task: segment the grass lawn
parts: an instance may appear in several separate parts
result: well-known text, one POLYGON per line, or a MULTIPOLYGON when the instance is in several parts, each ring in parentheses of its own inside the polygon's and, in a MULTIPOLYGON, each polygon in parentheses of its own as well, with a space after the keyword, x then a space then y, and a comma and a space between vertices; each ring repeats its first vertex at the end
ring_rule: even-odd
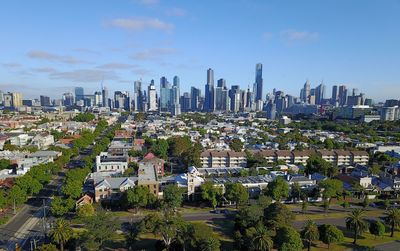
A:
MULTIPOLYGON (((311 220, 315 220, 331 218, 342 218, 347 217, 347 214, 349 214, 345 212, 335 213, 329 213, 329 210, 328 213, 310 214, 296 214, 296 221, 311 220)), ((380 217, 385 215, 385 210, 382 210, 378 209, 376 210, 366 211, 365 214, 366 217, 380 217)))
MULTIPOLYGON (((369 233, 364 233, 361 238, 360 236, 357 242, 357 246, 356 246, 352 244, 353 240, 354 239, 350 236, 346 236, 344 241, 343 243, 335 244, 331 244, 331 245, 329 250, 334 251, 341 251, 351 249, 357 247, 366 247, 364 246, 372 247, 377 245, 386 243, 398 240, 400 239, 400 233, 396 231, 394 237, 390 237, 390 233, 385 233, 385 235, 381 237, 377 237, 377 238, 369 233)), ((312 250, 322 251, 323 250, 328 250, 328 247, 327 245, 319 241, 313 245, 312 250)))

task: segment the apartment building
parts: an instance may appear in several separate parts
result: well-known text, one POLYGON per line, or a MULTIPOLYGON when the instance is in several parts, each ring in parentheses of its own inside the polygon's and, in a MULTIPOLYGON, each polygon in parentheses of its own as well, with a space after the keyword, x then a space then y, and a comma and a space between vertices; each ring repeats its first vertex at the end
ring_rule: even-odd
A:
POLYGON ((246 167, 247 163, 247 161, 246 154, 243 152, 227 151, 208 150, 210 151, 205 151, 201 153, 200 159, 202 164, 202 168, 207 168, 228 167, 246 167))
POLYGON ((96 159, 95 172, 112 172, 115 174, 121 174, 125 172, 125 171, 128 167, 128 161, 127 157, 111 156, 106 152, 102 152, 99 156, 96 156, 96 159))

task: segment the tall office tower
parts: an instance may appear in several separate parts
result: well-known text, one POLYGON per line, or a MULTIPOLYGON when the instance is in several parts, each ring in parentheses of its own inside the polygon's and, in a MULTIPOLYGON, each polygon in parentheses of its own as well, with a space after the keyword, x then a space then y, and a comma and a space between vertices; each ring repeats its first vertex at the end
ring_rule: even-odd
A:
POLYGON ((77 102, 84 99, 84 88, 82 87, 75 87, 75 101, 77 102))
POLYGON ((4 93, 3 96, 4 102, 3 100, 4 106, 4 107, 9 108, 11 108, 13 105, 13 97, 12 93, 8 92, 9 93, 4 93))
POLYGON ((200 98, 201 94, 201 90, 197 88, 193 87, 191 87, 191 91, 190 95, 191 103, 190 107, 191 111, 198 111, 199 109, 200 98))
POLYGON ((102 101, 103 107, 109 107, 108 100, 108 91, 106 87, 103 87, 102 90, 102 101))
POLYGON ((190 94, 188 92, 184 92, 182 96, 181 97, 180 103, 181 105, 181 111, 184 112, 189 112, 190 110, 190 103, 191 105, 190 94))
POLYGON ((207 112, 213 112, 215 109, 215 102, 214 83, 214 72, 210 67, 207 71, 207 83, 205 86, 205 99, 204 110, 207 112))
POLYGON ((352 96, 356 96, 359 95, 359 90, 357 88, 353 88, 352 91, 352 96))
POLYGON ((316 104, 321 105, 323 101, 323 100, 325 97, 325 85, 322 83, 316 87, 315 90, 315 96, 316 104))
POLYGON ((287 108, 289 108, 294 105, 295 101, 295 99, 292 95, 288 95, 287 93, 286 97, 287 103, 287 108))
POLYGON ((171 91, 171 113, 173 116, 180 115, 181 111, 180 100, 180 81, 178 76, 174 76, 173 81, 173 85, 171 91))
POLYGON ((118 109, 124 109, 128 111, 130 111, 130 102, 129 93, 127 92, 115 91, 114 96, 114 107, 118 109))
POLYGON ((220 111, 225 111, 227 110, 228 94, 226 86, 226 81, 223 79, 219 79, 217 82, 217 87, 214 89, 215 93, 215 110, 220 111))
POLYGON ((347 89, 345 85, 340 85, 339 88, 338 97, 339 95, 339 105, 342 106, 346 105, 347 103, 347 89))
POLYGON ((237 85, 232 85, 230 91, 229 89, 230 106, 231 104, 230 110, 234 112, 238 112, 240 109, 241 94, 240 87, 237 85))
POLYGON ((332 88, 332 92, 331 103, 332 105, 337 106, 338 104, 338 86, 336 85, 335 84, 332 88))
POLYGON ((142 81, 140 80, 136 81, 134 81, 134 86, 133 99, 134 105, 133 110, 136 111, 144 111, 143 103, 144 99, 144 97, 142 87, 142 81))
POLYGON ((12 95, 12 106, 15 108, 21 107, 22 105, 22 94, 18 92, 13 92, 12 95))
POLYGON ((154 82, 154 80, 153 79, 148 87, 148 93, 147 91, 148 97, 148 111, 157 111, 157 99, 156 88, 154 82))
POLYGON ((94 104, 95 106, 102 107, 103 105, 103 103, 102 92, 98 91, 97 90, 94 94, 94 100, 95 98, 94 104))
POLYGON ((310 94, 311 90, 310 85, 310 83, 308 79, 304 85, 303 89, 302 89, 300 97, 301 99, 304 103, 308 103, 308 101, 310 94))
POLYGON ((256 102, 263 99, 263 86, 262 69, 262 65, 263 64, 260 63, 256 64, 255 77, 255 84, 256 90, 254 90, 255 94, 255 100, 256 102))
POLYGON ((160 107, 159 107, 161 112, 168 112, 171 106, 171 86, 170 84, 165 77, 161 77, 160 82, 160 107))
POLYGON ((50 106, 50 97, 46 96, 40 95, 40 102, 41 106, 50 106))
POLYGON ((246 101, 245 106, 246 110, 250 111, 251 109, 252 111, 253 101, 253 94, 250 89, 249 86, 246 93, 246 101))
POLYGON ((65 106, 72 106, 74 103, 74 97, 72 93, 68 92, 69 93, 64 93, 62 97, 62 105, 65 106))

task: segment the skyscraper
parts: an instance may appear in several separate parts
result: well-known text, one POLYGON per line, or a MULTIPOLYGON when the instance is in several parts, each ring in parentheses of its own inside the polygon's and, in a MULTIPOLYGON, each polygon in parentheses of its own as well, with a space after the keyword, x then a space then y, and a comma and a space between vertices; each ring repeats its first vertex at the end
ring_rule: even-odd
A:
POLYGON ((152 80, 148 88, 148 110, 151 111, 157 111, 157 101, 156 88, 154 82, 154 80, 152 80))
POLYGON ((142 89, 142 81, 140 80, 136 81, 134 81, 134 89, 133 96, 134 108, 133 106, 134 111, 144 111, 143 103, 144 97, 142 89))
POLYGON ((82 87, 75 87, 75 100, 76 102, 84 99, 84 88, 82 87))
POLYGON ((197 88, 193 87, 191 87, 191 91, 190 96, 191 103, 190 107, 191 111, 198 111, 199 109, 199 105, 201 93, 201 90, 197 88))
POLYGON ((263 86, 262 69, 262 65, 263 64, 260 63, 256 64, 255 79, 255 84, 256 90, 254 90, 255 92, 255 100, 256 102, 263 99, 263 86))
POLYGON ((50 97, 46 96, 40 95, 40 102, 41 106, 50 106, 50 97))
POLYGON ((338 102, 338 86, 336 85, 335 84, 332 88, 332 92, 331 103, 332 105, 336 106, 338 102))
POLYGON ((97 90, 94 94, 94 100, 95 98, 94 104, 95 106, 102 107, 103 105, 103 103, 102 92, 98 91, 97 90))
POLYGON ((171 105, 170 110, 171 108, 171 114, 175 116, 178 115, 180 115, 181 111, 180 103, 180 80, 178 76, 174 76, 173 81, 173 85, 171 91, 171 105))
POLYGON ((215 109, 215 102, 214 83, 214 72, 210 67, 207 71, 207 83, 205 86, 205 99, 204 110, 208 112, 213 112, 215 109))
POLYGON ((163 112, 167 112, 170 110, 171 102, 171 86, 169 82, 167 81, 166 77, 161 77, 160 80, 160 111, 163 112))
POLYGON ((338 92, 339 100, 339 105, 342 106, 347 104, 347 89, 345 85, 340 85, 339 88, 339 94, 338 92))
POLYGON ((108 91, 106 87, 103 87, 102 90, 102 103, 103 107, 107 107, 109 106, 108 103, 108 91))
POLYGON ((217 82, 217 87, 213 90, 215 90, 215 110, 220 111, 226 111, 228 107, 227 108, 228 98, 228 94, 226 86, 226 82, 225 79, 219 79, 217 82))
POLYGON ((62 97, 62 104, 65 106, 72 106, 74 103, 74 98, 72 93, 68 92, 69 93, 64 93, 62 97))
POLYGON ((305 103, 308 103, 309 95, 310 97, 311 91, 310 82, 307 80, 301 92, 301 98, 300 96, 301 100, 305 103))
POLYGON ((322 83, 316 87, 315 90, 315 94, 316 104, 321 105, 323 100, 325 97, 325 85, 322 83))

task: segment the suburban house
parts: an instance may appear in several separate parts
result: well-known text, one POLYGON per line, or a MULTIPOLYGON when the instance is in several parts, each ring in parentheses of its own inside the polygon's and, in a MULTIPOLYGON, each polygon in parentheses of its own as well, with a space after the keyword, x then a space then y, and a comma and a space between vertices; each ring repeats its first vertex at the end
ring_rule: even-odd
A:
POLYGON ((53 135, 44 133, 45 134, 39 134, 33 137, 32 141, 32 145, 36 146, 39 149, 44 149, 48 147, 53 144, 54 144, 54 137, 53 135))
POLYGON ((94 185, 95 201, 98 202, 102 200, 111 200, 118 199, 122 196, 123 192, 135 186, 135 181, 138 179, 135 177, 107 177, 102 179, 94 181, 94 185))

